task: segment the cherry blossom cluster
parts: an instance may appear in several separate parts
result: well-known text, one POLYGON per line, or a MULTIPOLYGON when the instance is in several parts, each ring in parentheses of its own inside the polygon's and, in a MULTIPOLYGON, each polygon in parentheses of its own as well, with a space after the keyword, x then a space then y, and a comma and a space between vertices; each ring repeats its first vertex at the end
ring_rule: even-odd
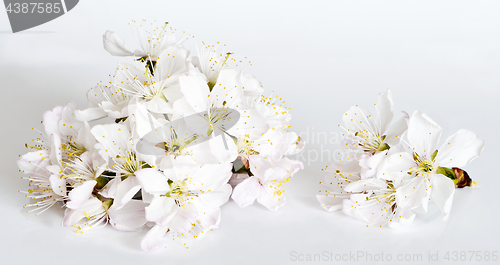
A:
POLYGON ((43 133, 26 146, 30 151, 19 158, 18 165, 30 187, 25 193, 32 202, 24 206, 31 212, 40 213, 57 204, 65 211, 62 224, 82 233, 90 228, 109 224, 119 231, 136 231, 144 227, 149 230, 141 242, 142 249, 150 250, 165 246, 173 241, 188 246, 191 241, 218 227, 220 220, 220 206, 226 203, 230 197, 242 208, 257 202, 274 211, 285 204, 284 191, 281 186, 303 167, 302 162, 286 158, 301 151, 305 144, 296 133, 290 131, 290 110, 278 96, 264 97, 261 83, 252 76, 239 70, 232 53, 221 52, 218 45, 204 45, 194 56, 183 44, 189 37, 180 37, 166 24, 156 28, 152 23, 140 22, 145 24, 136 27, 140 48, 133 53, 116 33, 108 31, 104 34, 104 48, 114 56, 132 57, 129 63, 119 63, 109 83, 101 83, 87 92, 88 109, 79 110, 72 102, 43 113, 43 133))
POLYGON ((416 215, 426 213, 428 209, 429 201, 434 201, 447 220, 451 209, 455 189, 474 185, 468 174, 462 168, 481 154, 485 142, 479 139, 475 133, 469 130, 461 129, 449 137, 438 147, 443 129, 427 115, 417 110, 410 116, 404 112, 402 117, 391 125, 394 116, 391 91, 379 94, 375 107, 377 115, 373 116, 368 109, 353 105, 343 116, 344 130, 341 153, 344 158, 330 163, 325 170, 325 178, 322 182, 327 188, 321 191, 317 198, 322 206, 329 211, 342 210, 345 214, 366 222, 368 226, 384 226, 395 227, 412 223, 416 215))

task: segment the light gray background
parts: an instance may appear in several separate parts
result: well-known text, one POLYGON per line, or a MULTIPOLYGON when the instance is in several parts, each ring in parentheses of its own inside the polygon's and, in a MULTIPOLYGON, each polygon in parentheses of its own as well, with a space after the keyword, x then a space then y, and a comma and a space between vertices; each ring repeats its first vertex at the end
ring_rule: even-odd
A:
MULTIPOLYGON (((422 254, 426 262, 429 253, 438 251, 441 262, 447 251, 500 251, 498 218, 498 192, 500 184, 498 173, 500 74, 500 1, 259 1, 108 1, 82 0, 71 12, 39 27, 15 34, 11 34, 6 13, 0 10, 0 97, 1 123, 0 140, 1 181, 0 256, 3 264, 154 264, 268 264, 305 263, 291 260, 293 250, 298 254, 319 254, 326 251, 341 255, 364 250, 374 255, 422 254), (187 250, 174 245, 165 251, 147 253, 140 250, 140 240, 146 232, 124 233, 108 228, 95 229, 81 235, 60 226, 63 212, 55 208, 37 217, 25 214, 21 206, 27 202, 17 190, 27 188, 15 164, 18 155, 27 152, 23 145, 36 135, 30 127, 41 128, 40 120, 45 110, 74 100, 81 109, 86 106, 85 92, 99 81, 107 81, 118 60, 129 61, 111 56, 102 49, 102 34, 108 29, 116 31, 128 41, 129 47, 136 47, 127 22, 144 18, 169 22, 177 29, 195 35, 197 41, 226 43, 228 48, 241 57, 247 56, 254 65, 245 70, 261 80, 268 94, 272 91, 284 98, 292 109, 294 130, 302 133, 309 142, 302 159, 312 161, 287 184, 287 204, 277 212, 270 212, 257 204, 241 210, 232 200, 223 206, 221 228, 210 233, 187 250), (393 91, 396 112, 420 110, 427 113, 444 128, 443 138, 462 128, 473 129, 487 142, 482 156, 465 168, 480 186, 457 191, 450 219, 444 223, 434 207, 428 215, 417 217, 413 225, 400 229, 372 229, 340 212, 330 213, 323 210, 314 197, 321 188, 321 170, 330 161, 326 156, 334 152, 342 114, 352 105, 369 106, 376 102, 376 94, 388 89, 393 91), (326 132, 332 137, 318 141, 326 132), (322 151, 323 157, 315 158, 322 151)), ((359 262, 320 262, 325 264, 338 263, 364 263, 362 258, 359 262)))

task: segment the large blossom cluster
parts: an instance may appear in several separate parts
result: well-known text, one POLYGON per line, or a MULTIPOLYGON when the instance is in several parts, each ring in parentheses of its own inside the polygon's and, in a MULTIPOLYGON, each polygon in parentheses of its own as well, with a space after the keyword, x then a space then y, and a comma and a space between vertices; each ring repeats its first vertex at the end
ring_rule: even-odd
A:
POLYGON ((138 26, 139 49, 132 53, 116 33, 108 31, 104 34, 104 48, 114 56, 131 56, 131 64, 119 63, 114 76, 109 83, 101 83, 87 92, 89 108, 79 111, 73 103, 53 108, 43 114, 44 132, 30 144, 25 144, 31 151, 19 158, 18 165, 30 186, 25 195, 33 201, 25 206, 29 211, 42 212, 59 202, 66 211, 61 225, 75 228, 77 232, 108 224, 119 231, 136 231, 144 226, 151 227, 141 244, 145 251, 165 246, 170 241, 186 243, 219 226, 221 206, 231 197, 242 208, 256 201, 273 211, 284 205, 285 197, 281 186, 303 167, 302 163, 285 157, 300 152, 304 144, 296 133, 289 131, 291 115, 280 97, 262 97, 263 89, 259 81, 234 67, 240 62, 232 58, 232 53, 220 52, 216 45, 204 45, 195 57, 182 44, 187 38, 179 36, 166 24, 156 29, 153 24, 138 26))
POLYGON ((367 226, 384 226, 395 227, 410 223, 414 220, 416 213, 426 213, 431 198, 444 215, 444 220, 448 217, 451 209, 455 188, 470 186, 474 184, 466 172, 461 169, 482 153, 484 143, 473 131, 462 129, 446 139, 438 149, 438 144, 443 129, 427 115, 417 110, 410 116, 404 112, 402 117, 391 125, 393 117, 393 105, 391 92, 379 93, 378 102, 375 106, 378 115, 374 116, 366 109, 358 106, 352 106, 343 116, 345 133, 342 145, 343 159, 331 162, 325 170, 326 174, 323 184, 328 187, 316 197, 327 211, 341 210, 346 214, 368 223, 367 226))

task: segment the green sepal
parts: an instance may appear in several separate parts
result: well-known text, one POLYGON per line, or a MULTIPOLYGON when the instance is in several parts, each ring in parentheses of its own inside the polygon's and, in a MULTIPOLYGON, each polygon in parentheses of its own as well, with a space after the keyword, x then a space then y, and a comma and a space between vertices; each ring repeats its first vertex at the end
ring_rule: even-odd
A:
POLYGON ((437 156, 438 152, 438 150, 435 150, 431 155, 431 161, 434 161, 436 156, 437 156))
POLYGON ((98 188, 96 189, 101 189, 109 182, 109 178, 102 176, 100 176, 96 178, 97 183, 96 187, 98 188))
POLYGON ((212 82, 208 82, 207 84, 209 88, 210 93, 213 89, 215 85, 216 84, 212 82))
POLYGON ((112 176, 112 177, 116 176, 116 173, 108 171, 104 171, 101 175, 102 176, 112 176))
POLYGON ((456 180, 457 178, 454 171, 452 169, 444 167, 438 167, 436 173, 444 175, 449 178, 453 180, 456 180))
MULTIPOLYGON (((169 191, 165 194, 159 195, 162 197, 171 197, 171 194, 172 190, 169 191)), ((171 190, 172 188, 173 181, 170 178, 169 180, 168 178, 167 183, 169 186, 171 190)))
POLYGON ((108 199, 102 203, 103 208, 107 211, 111 206, 113 203, 113 199, 109 198, 111 199, 108 199))
POLYGON ((378 147, 377 150, 378 151, 382 151, 390 149, 390 146, 386 143, 384 143, 378 147))
POLYGON ((121 118, 115 119, 115 123, 118 123, 126 121, 128 117, 123 117, 121 118))
POLYGON ((164 93, 159 93, 158 97, 159 95, 159 99, 160 98, 164 100, 165 102, 169 102, 165 96, 164 93))

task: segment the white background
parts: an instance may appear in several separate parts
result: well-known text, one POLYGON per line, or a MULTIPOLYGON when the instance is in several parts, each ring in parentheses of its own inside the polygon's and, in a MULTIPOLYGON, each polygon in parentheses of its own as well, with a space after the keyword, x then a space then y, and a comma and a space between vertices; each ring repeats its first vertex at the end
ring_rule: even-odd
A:
MULTIPOLYGON (((499 234, 499 170, 500 28, 500 1, 269 1, 117 1, 86 0, 62 17, 27 31, 12 34, 6 13, 0 7, 0 97, 1 123, 0 140, 1 181, 0 256, 2 264, 167 264, 264 264, 307 263, 292 260, 306 257, 298 254, 320 254, 324 251, 334 253, 334 260, 318 262, 322 264, 345 263, 363 263, 366 259, 348 262, 335 262, 335 255, 368 251, 371 255, 390 254, 395 260, 398 254, 422 254, 425 264, 430 253, 438 252, 441 263, 448 251, 471 251, 500 251, 499 234), (257 204, 241 210, 232 200, 222 207, 221 228, 210 233, 187 250, 174 245, 163 251, 147 253, 140 250, 140 240, 146 231, 125 233, 108 228, 95 229, 81 235, 60 226, 63 212, 55 207, 38 217, 24 213, 22 207, 27 201, 17 190, 27 189, 14 161, 25 152, 24 144, 37 135, 30 127, 42 128, 40 122, 44 110, 73 101, 81 108, 86 108, 85 92, 99 81, 107 81, 118 60, 127 62, 127 58, 111 57, 102 47, 102 34, 108 29, 116 31, 127 40, 129 47, 136 47, 128 23, 133 19, 169 21, 173 27, 195 36, 196 42, 223 43, 240 58, 247 56, 254 65, 245 69, 262 81, 268 95, 273 89, 292 109, 294 130, 302 134, 310 142, 302 155, 307 167, 287 184, 287 204, 276 212, 270 212, 257 204), (413 225, 399 229, 374 229, 339 212, 330 213, 323 210, 314 197, 321 188, 321 170, 331 160, 326 157, 334 152, 342 114, 352 105, 372 106, 379 92, 392 89, 397 117, 402 109, 409 112, 419 109, 429 115, 444 128, 443 138, 462 128, 473 129, 487 143, 482 156, 465 168, 475 181, 481 182, 478 187, 457 190, 450 219, 445 223, 434 207, 428 215, 418 216, 413 225), (325 141, 324 133, 331 136, 325 141)), ((478 264, 495 264, 491 261, 478 264)))

